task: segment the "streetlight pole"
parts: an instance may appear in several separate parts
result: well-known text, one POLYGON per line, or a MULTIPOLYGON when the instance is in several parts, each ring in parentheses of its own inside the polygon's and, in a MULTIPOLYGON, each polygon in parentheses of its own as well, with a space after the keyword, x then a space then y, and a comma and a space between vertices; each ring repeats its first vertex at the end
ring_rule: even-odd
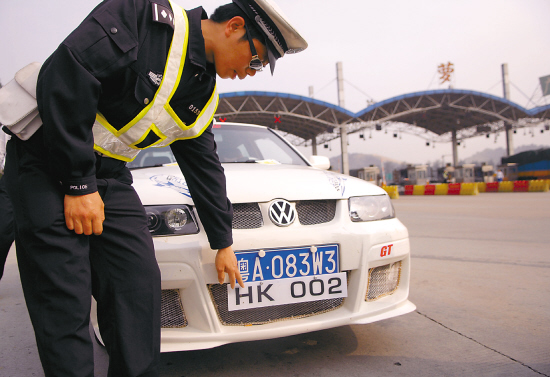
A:
MULTIPOLYGON (((506 100, 510 100, 510 84, 508 70, 508 66, 505 62, 502 66, 502 70, 503 92, 503 96, 506 100)), ((507 146, 507 156, 510 156, 514 154, 513 139, 513 134, 512 125, 508 123, 505 123, 505 130, 507 146)))
MULTIPOLYGON (((349 163, 347 146, 348 142, 347 135, 347 125, 342 123, 339 127, 341 143, 342 174, 349 175, 349 163)), ((342 108, 346 107, 345 106, 344 91, 343 66, 342 62, 337 62, 336 66, 337 74, 338 101, 338 105, 342 108)))

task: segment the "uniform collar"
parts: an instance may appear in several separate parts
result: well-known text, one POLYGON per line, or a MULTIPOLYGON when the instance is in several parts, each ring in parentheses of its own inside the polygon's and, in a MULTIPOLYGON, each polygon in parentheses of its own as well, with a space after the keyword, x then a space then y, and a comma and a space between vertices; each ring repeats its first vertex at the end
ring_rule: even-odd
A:
POLYGON ((202 7, 198 7, 187 12, 189 23, 189 37, 188 56, 191 63, 201 69, 202 72, 198 75, 200 80, 205 72, 206 73, 215 77, 216 73, 214 64, 208 63, 206 59, 205 44, 201 26, 201 20, 208 19, 208 16, 202 7))

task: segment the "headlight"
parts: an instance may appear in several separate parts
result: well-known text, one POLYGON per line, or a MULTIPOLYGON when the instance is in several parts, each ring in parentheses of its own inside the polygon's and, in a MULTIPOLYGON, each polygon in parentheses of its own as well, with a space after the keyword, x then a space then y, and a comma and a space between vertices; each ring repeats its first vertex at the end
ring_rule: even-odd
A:
POLYGON ((190 208, 185 205, 173 205, 169 206, 145 206, 146 214, 147 214, 149 230, 153 236, 182 235, 189 234, 195 234, 199 231, 190 208))
POLYGON ((358 222, 373 221, 394 218, 395 214, 394 208, 388 195, 381 195, 379 196, 373 196, 351 197, 349 200, 349 211, 350 217, 353 222, 358 222))

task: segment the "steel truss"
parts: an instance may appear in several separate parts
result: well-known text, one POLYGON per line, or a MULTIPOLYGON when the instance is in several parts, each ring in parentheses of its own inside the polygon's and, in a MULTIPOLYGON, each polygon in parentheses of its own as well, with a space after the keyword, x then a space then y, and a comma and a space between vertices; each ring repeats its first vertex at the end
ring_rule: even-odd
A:
POLYGON ((510 128, 514 130, 526 127, 535 127, 541 125, 547 125, 550 112, 549 106, 528 110, 512 102, 502 98, 479 92, 449 89, 407 94, 374 104, 355 114, 337 106, 305 97, 280 93, 254 92, 232 93, 222 95, 216 116, 220 120, 261 124, 281 131, 296 146, 308 144, 315 140, 316 144, 323 144, 340 137, 339 127, 345 127, 348 134, 382 131, 397 134, 410 134, 421 138, 429 142, 450 142, 454 131, 459 141, 478 136, 496 134, 510 128))

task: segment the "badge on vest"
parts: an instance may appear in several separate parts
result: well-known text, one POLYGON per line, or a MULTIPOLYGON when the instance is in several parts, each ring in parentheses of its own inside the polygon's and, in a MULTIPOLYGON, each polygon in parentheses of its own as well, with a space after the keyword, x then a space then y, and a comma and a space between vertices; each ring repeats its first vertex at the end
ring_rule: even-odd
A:
POLYGON ((153 21, 156 22, 163 23, 168 25, 174 29, 174 17, 172 12, 170 8, 164 6, 156 3, 152 3, 153 9, 153 21))

